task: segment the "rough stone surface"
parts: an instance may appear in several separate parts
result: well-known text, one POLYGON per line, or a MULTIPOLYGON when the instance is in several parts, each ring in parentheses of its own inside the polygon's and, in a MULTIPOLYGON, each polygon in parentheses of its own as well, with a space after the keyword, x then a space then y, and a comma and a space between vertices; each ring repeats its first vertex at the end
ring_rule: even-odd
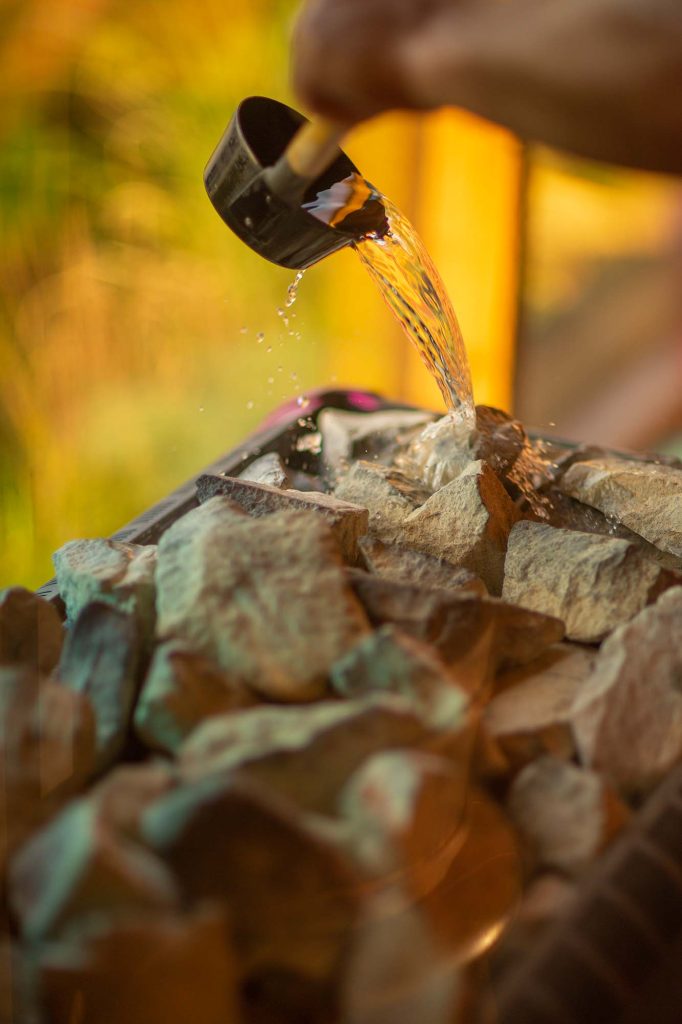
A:
POLYGON ((337 485, 334 492, 337 498, 367 508, 369 515, 369 534, 389 544, 398 542, 405 518, 428 498, 430 492, 397 471, 372 462, 358 461, 353 464, 337 485))
POLYGON ((336 849, 307 826, 306 818, 288 802, 276 799, 262 787, 219 777, 184 786, 146 811, 142 827, 148 843, 170 864, 181 885, 185 898, 193 902, 209 899, 227 903, 236 947, 245 970, 274 965, 325 979, 335 972, 359 909, 354 876, 336 849))
POLYGON ((70 541, 60 548, 53 557, 60 594, 66 606, 69 620, 74 621, 86 605, 94 601, 103 601, 113 605, 123 612, 135 616, 144 635, 149 637, 153 633, 155 612, 155 593, 154 580, 156 561, 156 547, 123 543, 104 539, 70 541))
POLYGON ((62 624, 55 608, 36 594, 21 587, 12 587, 0 591, 0 665, 24 665, 41 673, 49 674, 58 662, 63 640, 62 624))
POLYGON ((613 458, 597 458, 574 463, 563 476, 559 486, 567 494, 597 508, 606 515, 615 518, 656 546, 678 557, 682 556, 682 470, 656 464, 613 458))
POLYGON ((503 596, 506 600, 562 619, 566 625, 567 637, 586 642, 598 642, 617 626, 629 620, 664 590, 682 581, 682 577, 663 568, 648 558, 638 547, 623 540, 556 528, 539 523, 524 521, 516 524, 510 535, 505 570, 503 596))
POLYGON ((256 696, 243 685, 232 681, 229 675, 208 659, 194 652, 183 641, 171 641, 157 647, 137 703, 134 716, 134 727, 139 738, 151 749, 174 753, 194 728, 210 716, 256 704, 256 696))
POLYGON ((351 827, 352 845, 355 856, 365 871, 384 885, 400 880, 413 898, 419 899, 441 882, 462 844, 466 823, 466 800, 468 788, 468 772, 465 765, 456 766, 444 758, 416 751, 393 750, 379 753, 366 760, 348 781, 341 794, 338 810, 351 827))
POLYGON ((356 647, 331 667, 330 676, 331 687, 340 695, 348 698, 363 697, 375 693, 393 693, 404 697, 420 710, 425 719, 438 729, 465 730, 469 723, 470 703, 467 693, 458 683, 455 674, 449 671, 431 646, 399 632, 394 626, 385 625, 361 640, 356 647))
POLYGON ((346 561, 354 565, 358 557, 358 541, 368 530, 368 514, 366 509, 322 492, 306 492, 289 489, 285 491, 274 487, 237 478, 205 475, 197 480, 197 494, 202 503, 218 495, 227 497, 251 516, 258 517, 281 511, 313 512, 321 516, 329 526, 337 541, 346 561))
POLYGON ((386 544, 376 538, 367 536, 360 539, 360 549, 366 568, 371 572, 384 578, 428 588, 464 590, 483 596, 487 594, 487 589, 481 579, 467 569, 456 568, 449 562, 400 545, 386 544))
POLYGON ((78 1020, 100 1024, 188 1024, 238 1024, 235 969, 232 954, 227 944, 227 924, 223 912, 207 908, 190 915, 157 914, 98 924, 70 941, 47 947, 40 960, 40 979, 46 1011, 52 1024, 70 1024, 78 1020), (86 1017, 82 1016, 82 1007, 87 1007, 86 1017))
POLYGON ((75 921, 92 913, 111 913, 175 908, 177 901, 176 888, 168 871, 151 852, 114 834, 100 819, 95 803, 82 799, 68 805, 61 814, 28 841, 14 856, 10 864, 8 888, 10 904, 25 938, 35 941, 57 936, 75 921))
POLYGON ((42 678, 27 668, 0 669, 0 823, 0 874, 8 856, 33 828, 37 827, 66 799, 83 786, 95 769, 95 720, 88 699, 54 682, 42 678))
POLYGON ((407 516, 401 527, 399 539, 402 544, 470 570, 483 580, 491 594, 499 595, 502 587, 504 562, 509 531, 519 516, 514 505, 490 467, 480 460, 469 464, 459 476, 436 492, 423 504, 407 516))
POLYGON ((661 596, 656 604, 639 613, 632 621, 616 630, 604 643, 596 660, 593 672, 573 705, 573 726, 579 753, 583 763, 604 774, 621 792, 642 793, 655 786, 682 757, 682 645, 682 587, 675 587, 661 596))
POLYGON ((440 738, 404 699, 390 694, 366 700, 327 701, 306 707, 260 707, 212 718, 194 731, 181 750, 179 763, 182 776, 188 781, 239 771, 250 778, 282 794, 308 810, 323 813, 332 813, 339 792, 348 777, 366 757, 387 748, 437 745, 440 738))
POLYGON ((512 785, 507 802, 508 813, 521 834, 534 861, 542 867, 559 870, 569 875, 577 875, 589 866, 607 843, 627 821, 628 812, 604 779, 598 774, 557 758, 543 756, 525 767, 517 776, 512 785))
POLYGON ((446 664, 457 669, 458 679, 471 672, 472 679, 480 681, 481 673, 492 675, 501 668, 530 662, 549 646, 560 641, 564 634, 563 624, 559 620, 494 599, 483 599, 466 593, 429 589, 383 579, 354 569, 349 575, 353 588, 374 626, 392 623, 404 633, 433 645, 446 664))
POLYGON ((318 415, 317 424, 322 437, 322 450, 325 463, 331 467, 336 468, 353 459, 364 459, 393 450, 400 445, 405 434, 411 435, 414 430, 432 420, 433 414, 419 410, 384 410, 372 413, 359 413, 333 409, 324 409, 318 415))
POLYGON ((140 655, 137 623, 134 617, 102 602, 94 602, 84 608, 69 633, 58 669, 59 677, 65 686, 88 697, 95 711, 97 746, 97 768, 104 768, 111 764, 121 752, 127 739, 138 688, 138 670, 140 655))
POLYGON ((594 650, 573 645, 563 644, 551 648, 537 660, 524 668, 510 671, 496 681, 499 690, 484 710, 483 723, 488 733, 498 745, 512 767, 519 767, 546 752, 567 759, 575 754, 575 745, 571 723, 573 705, 592 670, 596 656, 594 650))
POLYGON ((239 479, 267 485, 280 489, 286 489, 289 485, 289 476, 280 456, 275 452, 270 452, 256 459, 245 468, 239 475, 239 479))
POLYGON ((183 517, 163 535, 159 546, 158 585, 158 628, 162 639, 181 638, 258 693, 275 700, 303 701, 319 697, 325 691, 328 668, 368 630, 365 615, 348 586, 333 534, 323 518, 299 512, 284 512, 253 519, 235 514, 229 499, 218 496, 183 517))
POLYGON ((151 803, 170 792, 178 783, 178 773, 172 764, 160 759, 137 764, 123 764, 113 769, 90 791, 89 798, 95 807, 98 818, 113 834, 136 841, 140 841, 140 824, 143 813, 151 803))

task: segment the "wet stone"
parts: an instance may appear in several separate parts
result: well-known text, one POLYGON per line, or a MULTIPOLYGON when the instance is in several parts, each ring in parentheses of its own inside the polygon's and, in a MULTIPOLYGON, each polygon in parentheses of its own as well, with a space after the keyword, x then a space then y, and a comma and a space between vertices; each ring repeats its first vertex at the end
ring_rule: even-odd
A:
POLYGON ((337 541, 346 561, 353 565, 358 561, 358 539, 368 531, 368 515, 366 509, 321 492, 297 491, 292 489, 284 490, 243 479, 205 475, 197 480, 197 492, 199 500, 203 503, 218 495, 227 497, 251 516, 258 517, 284 511, 312 512, 322 517, 329 526, 337 541))
POLYGON ((122 751, 128 738, 138 687, 138 669, 140 661, 140 645, 136 619, 103 602, 94 602, 85 607, 70 630, 58 668, 59 677, 65 686, 89 699, 94 710, 96 723, 97 767, 101 769, 110 765, 122 751))
POLYGON ((360 461, 354 463, 335 487, 335 497, 368 509, 369 518, 369 535, 389 544, 396 543, 400 539, 403 521, 428 497, 430 492, 398 471, 375 463, 360 461))
POLYGON ((45 674, 50 673, 58 662, 63 640, 62 624, 55 608, 36 594, 22 587, 12 587, 0 591, 0 665, 23 665, 45 674))
POLYGON ((675 587, 661 596, 655 604, 639 613, 632 621, 616 630, 604 643, 597 657, 593 672, 586 682, 573 707, 573 728, 580 757, 584 764, 600 772, 625 794, 643 794, 653 788, 682 757, 682 648, 679 641, 682 634, 682 587, 675 587))
POLYGON ((682 557, 682 470, 659 464, 612 458, 597 458, 574 463, 566 472, 559 485, 561 490, 570 496, 595 507, 608 516, 613 517, 656 546, 678 557, 682 557))
POLYGON ((281 512, 254 519, 235 513, 230 499, 218 496, 184 516, 161 537, 157 582, 160 639, 184 639, 194 650, 213 660, 233 678, 272 700, 299 702, 317 698, 325 692, 328 668, 367 631, 366 617, 347 584, 334 534, 322 517, 298 512, 281 512))
POLYGON ((155 614, 155 589, 156 547, 131 544, 102 539, 72 541, 62 546, 53 557, 60 594, 65 603, 69 620, 74 621, 86 605, 94 601, 103 601, 136 618, 143 635, 148 638, 153 634, 155 614))
POLYGON ((559 870, 570 876, 579 874, 587 868, 628 819, 628 811, 601 775, 557 758, 543 756, 525 767, 514 779, 507 802, 508 813, 523 838, 530 857, 540 867, 559 870))
POLYGON ((134 726, 138 737, 151 749, 174 753, 195 727, 211 716, 250 706, 257 702, 255 694, 243 685, 232 680, 230 675, 204 656, 195 653, 183 641, 172 641, 157 646, 135 709, 134 726))
POLYGON ((240 480, 249 481, 270 486, 281 490, 286 489, 290 486, 289 474, 280 457, 276 452, 270 452, 256 459, 247 466, 239 475, 240 480))
POLYGON ((629 620, 667 588, 680 582, 682 578, 649 559, 637 546, 620 539, 559 529, 539 523, 524 521, 517 524, 511 531, 505 567, 503 598, 528 608, 561 618, 565 622, 567 635, 571 639, 586 642, 599 642, 617 626, 629 620))
POLYGON ((190 915, 153 914, 116 921, 100 922, 67 941, 45 947, 41 954, 39 968, 43 1002, 51 1024, 71 1024, 80 1019, 98 1024, 186 1024, 191 1018, 192 1024, 238 1024, 235 967, 227 939, 228 931, 224 913, 209 907, 190 915), (87 1016, 82 1018, 83 1007, 87 1007, 87 1016))
MULTIPOLYGON (((239 771, 243 775, 285 796, 307 810, 332 814, 339 793, 349 775, 371 754, 395 747, 427 747, 431 744, 437 745, 441 738, 404 699, 393 695, 382 695, 370 699, 322 702, 306 707, 259 707, 212 718, 196 729, 180 751, 179 765, 182 777, 188 781, 239 771)), ((459 737, 460 722, 455 722, 455 736, 459 737)))
POLYGON ((287 801, 274 798, 265 788, 232 779, 215 778, 184 786, 149 809, 144 817, 143 830, 148 843, 166 860, 179 880, 186 901, 216 900, 227 905, 242 970, 276 966, 323 979, 335 975, 358 913, 355 876, 336 848, 308 826, 306 818, 287 801))
POLYGON ((317 424, 322 436, 322 450, 325 463, 333 469, 353 460, 379 457, 393 451, 404 442, 403 438, 433 419, 433 414, 419 410, 388 410, 371 413, 358 413, 333 409, 324 409, 318 414, 317 424))
POLYGON ((92 801, 81 799, 70 804, 53 820, 18 850, 10 864, 8 887, 9 901, 23 936, 32 942, 59 935, 80 919, 94 913, 107 914, 175 908, 177 901, 176 889, 168 870, 150 851, 117 835, 106 826, 92 801))
POLYGON ((463 590, 483 596, 488 592, 482 580, 469 570, 462 568, 456 568, 448 561, 428 555, 410 548, 384 543, 376 538, 367 536, 360 539, 360 549, 366 568, 371 572, 386 579, 430 588, 463 590))

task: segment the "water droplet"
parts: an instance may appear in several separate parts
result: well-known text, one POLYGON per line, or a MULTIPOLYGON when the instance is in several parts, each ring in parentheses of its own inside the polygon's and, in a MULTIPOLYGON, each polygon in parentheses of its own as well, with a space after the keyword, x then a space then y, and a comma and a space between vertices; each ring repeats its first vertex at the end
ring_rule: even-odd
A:
POLYGON ((268 346, 266 349, 266 353, 270 354, 272 351, 272 346, 268 346))
POLYGON ((239 334, 244 335, 248 333, 248 327, 246 326, 241 326, 239 334))
POLYGON ((248 410, 250 410, 254 408, 254 402, 250 399, 246 404, 247 411, 248 410))
POLYGON ((296 444, 296 450, 300 452, 310 452, 314 454, 319 454, 322 448, 322 435, 318 432, 308 433, 297 439, 296 444))
POLYGON ((297 373, 294 371, 292 371, 290 375, 290 379, 293 381, 296 381, 297 379, 297 373))
POLYGON ((552 421, 549 421, 548 426, 553 428, 557 426, 556 422, 552 421))
POLYGON ((274 378, 273 376, 269 376, 267 379, 267 383, 271 385, 274 383, 274 378))
POLYGON ((301 395, 296 398, 296 403, 299 408, 307 408, 310 404, 310 400, 306 395, 301 395))
POLYGON ((279 365, 277 368, 277 372, 281 374, 283 371, 283 366, 279 365))
POLYGON ((200 406, 198 410, 201 413, 205 412, 204 411, 204 407, 202 406, 200 406))
POLYGON ((259 344, 263 341, 265 336, 264 332, 260 332, 256 335, 256 339, 259 344))

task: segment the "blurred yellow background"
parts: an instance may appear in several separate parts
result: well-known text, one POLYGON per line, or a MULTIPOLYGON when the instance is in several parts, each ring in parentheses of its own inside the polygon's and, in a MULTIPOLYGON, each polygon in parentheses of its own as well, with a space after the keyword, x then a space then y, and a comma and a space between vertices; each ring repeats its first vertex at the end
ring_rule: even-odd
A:
MULTIPOLYGON (((278 314, 294 274, 264 262, 229 233, 205 198, 202 169, 238 101, 254 92, 293 102, 288 85, 288 37, 296 0, 162 0, 5 0, 0 3, 0 210, 3 243, 0 255, 0 584, 38 585, 51 575, 50 553, 67 539, 110 533, 238 441, 281 401, 312 387, 358 385, 439 409, 439 392, 395 325, 353 252, 343 252, 306 272, 288 328, 278 314)), ((451 110, 424 117, 392 114, 362 127, 348 140, 348 152, 365 173, 415 221, 451 293, 469 350, 477 400, 527 413, 541 429, 558 422, 577 435, 590 413, 565 400, 563 361, 574 367, 581 337, 600 332, 588 309, 573 332, 565 319, 592 287, 603 306, 602 278, 616 265, 629 271, 599 314, 611 324, 620 294, 639 294, 643 266, 656 286, 645 295, 668 295, 679 269, 680 191, 677 183, 576 164, 542 152, 526 153, 510 134, 451 110)), ((644 325, 668 352, 678 313, 672 300, 663 321, 644 325)), ((642 354, 634 343, 621 359, 617 328, 607 356, 619 373, 642 354)), ((572 382, 578 400, 596 373, 586 356, 572 382)))

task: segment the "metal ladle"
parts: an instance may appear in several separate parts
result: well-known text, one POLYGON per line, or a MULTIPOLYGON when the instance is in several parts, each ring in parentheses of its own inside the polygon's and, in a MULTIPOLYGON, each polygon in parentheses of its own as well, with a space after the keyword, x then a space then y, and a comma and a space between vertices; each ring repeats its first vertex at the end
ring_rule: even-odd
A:
POLYGON ((254 251, 276 264, 293 269, 303 269, 370 233, 385 234, 388 228, 384 207, 377 192, 365 182, 357 168, 338 146, 344 131, 337 125, 323 121, 311 122, 285 104, 263 97, 251 97, 241 102, 206 167, 204 181, 209 198, 225 223, 254 251), (315 212, 321 194, 327 197, 353 193, 362 198, 346 205, 342 199, 323 206, 327 213, 315 212))

